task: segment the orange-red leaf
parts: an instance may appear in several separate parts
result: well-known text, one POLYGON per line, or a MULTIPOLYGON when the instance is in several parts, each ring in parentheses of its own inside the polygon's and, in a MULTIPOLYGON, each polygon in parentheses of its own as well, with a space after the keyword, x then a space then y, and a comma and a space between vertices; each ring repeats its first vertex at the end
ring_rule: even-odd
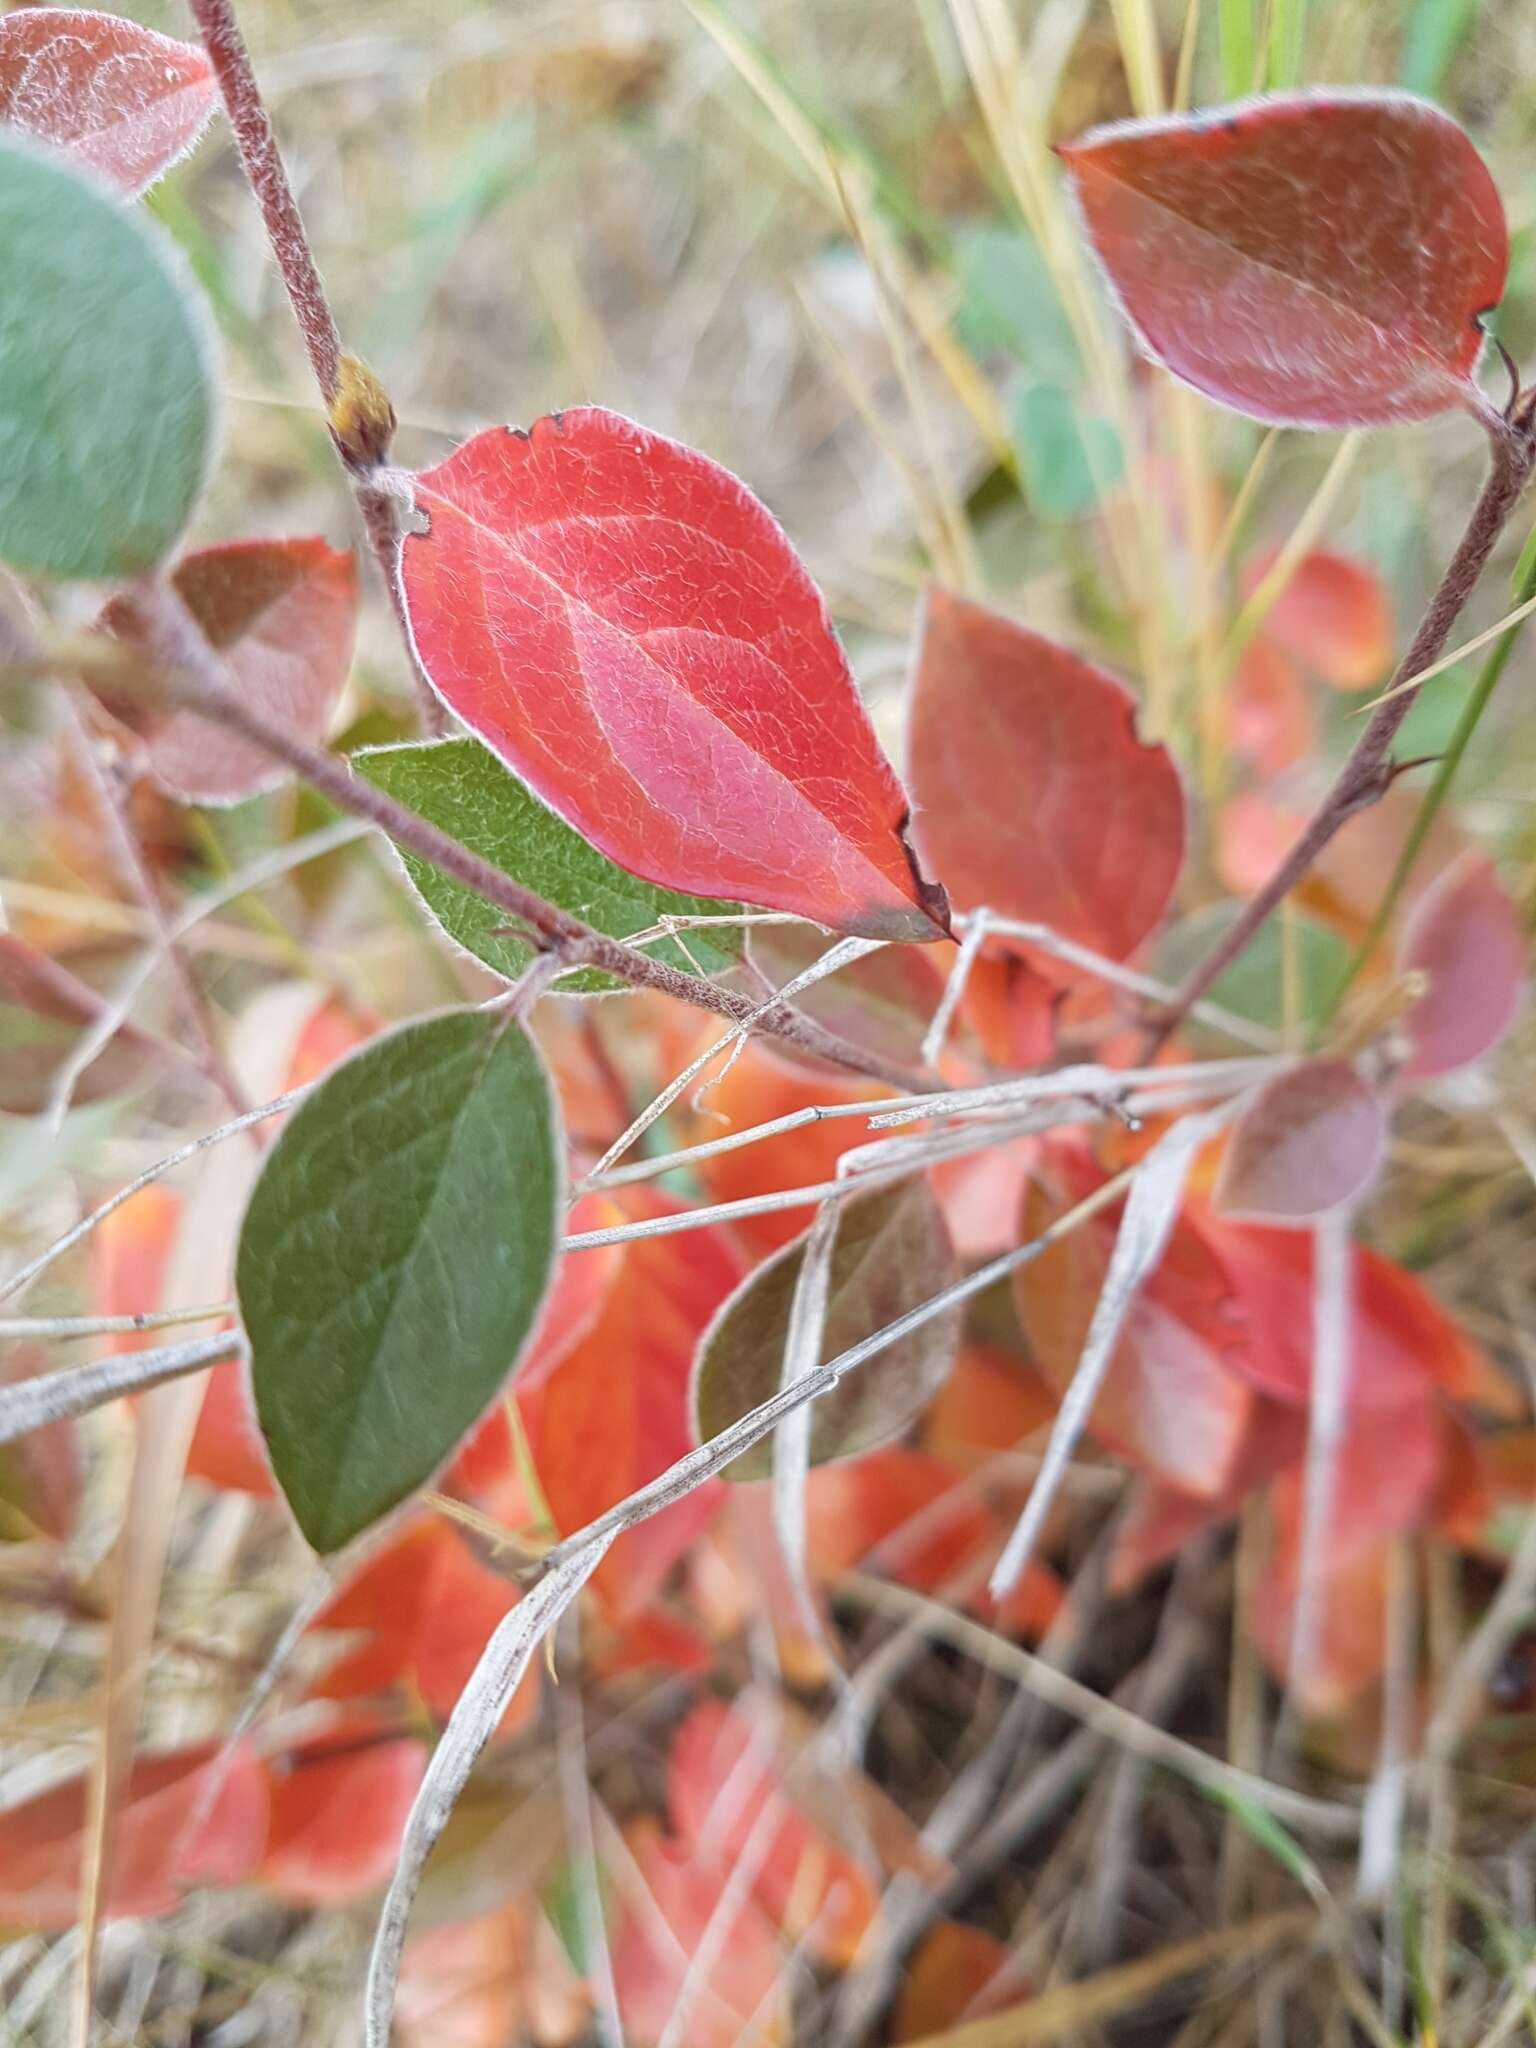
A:
POLYGON ((773 518, 738 480, 702 455, 597 407, 541 418, 529 432, 489 429, 415 479, 415 499, 431 530, 405 540, 400 575, 412 632, 425 671, 448 705, 562 817, 618 865, 668 888, 787 909, 841 929, 889 939, 929 939, 948 930, 943 897, 918 877, 905 838, 907 796, 878 746, 820 595, 773 518))
MULTIPOLYGON (((1401 1405, 1435 1385, 1448 1396, 1509 1414, 1513 1391, 1479 1345, 1449 1316, 1415 1275, 1365 1245, 1353 1247, 1354 1298, 1351 1322, 1348 1397, 1351 1407, 1382 1410, 1401 1405)), ((1206 1226, 1231 1276, 1248 1332, 1248 1342, 1231 1355, 1232 1368, 1278 1401, 1306 1406, 1311 1394, 1314 1301, 1312 1232, 1212 1220, 1206 1226)))
MULTIPOLYGON (((1252 1396, 1235 1369, 1243 1335, 1226 1266, 1206 1234, 1185 1215, 1176 1225, 1164 1255, 1133 1303, 1088 1427, 1103 1443, 1186 1491, 1211 1496, 1223 1491, 1243 1438, 1252 1396)), ((1076 1371, 1107 1270, 1119 1206, 1078 1226, 1015 1275, 1015 1303, 1036 1364, 1051 1384, 1063 1392, 1076 1371)), ((1087 1155, 1074 1146, 1054 1145, 1046 1152, 1025 1196, 1020 1235, 1032 1239, 1105 1178, 1087 1155)))
POLYGON ((1486 856, 1470 852, 1440 876, 1416 903, 1403 930, 1398 956, 1399 969, 1426 974, 1430 987, 1402 1021, 1413 1047, 1404 1072, 1413 1077, 1436 1076, 1472 1062, 1496 1045, 1509 1027, 1522 995, 1526 969, 1526 942, 1519 912, 1486 856))
POLYGON ((1166 909, 1182 864, 1185 832, 1184 794, 1167 748, 1137 738, 1133 698, 1114 677, 985 607, 936 588, 929 593, 912 702, 909 761, 918 841, 962 908, 988 907, 1013 918, 1036 921, 1116 959, 1127 957, 1155 927, 1166 909))
POLYGON ((426 1746, 413 1738, 378 1741, 364 1723, 355 1733, 344 1726, 294 1752, 284 1772, 269 1769, 270 1824, 259 1877, 283 1897, 305 1906, 337 1906, 372 1893, 388 1881, 398 1854, 401 1833, 426 1765, 426 1746))
POLYGON ((922 1939, 907 1968, 897 2005, 893 2038, 898 2043, 918 2042, 946 2034, 966 2020, 981 2019, 1031 1995, 1028 1981, 1012 1975, 1004 1985, 993 1986, 1011 1956, 1005 1944, 978 1926, 944 1920, 922 1939))
POLYGON ((1264 775, 1277 776, 1310 753, 1317 742, 1317 720, 1307 687, 1289 655, 1261 636, 1247 647, 1233 676, 1227 693, 1227 726, 1233 749, 1251 760, 1264 775))
POLYGON ((1247 1106, 1230 1136, 1216 1190, 1216 1205, 1226 1213, 1266 1219, 1299 1221, 1322 1214, 1358 1196, 1373 1181, 1384 1156, 1388 1125, 1382 1102, 1348 1059, 1317 1059, 1298 1064, 1265 1085, 1247 1106))
MULTIPOLYGON (((350 665, 357 610, 356 566, 352 554, 333 550, 319 537, 225 543, 182 558, 172 577, 177 590, 222 661, 232 684, 252 708, 296 738, 315 741, 322 738, 350 665)), ((148 769, 164 788, 185 801, 232 804, 280 783, 290 771, 253 743, 193 713, 181 711, 151 729, 145 742, 148 769)), ((116 603, 107 609, 106 623, 122 636, 133 637, 128 611, 116 603)))
POLYGON ((196 143, 215 106, 217 86, 202 50, 126 20, 92 10, 27 7, 8 13, 0 22, 0 120, 61 148, 133 197, 147 188, 196 143))
POLYGON ((717 1908, 726 1915, 723 1933, 713 1942, 694 1993, 686 2034, 688 2048, 783 2048, 789 2037, 787 1986, 778 1940, 769 1922, 749 1896, 734 1908, 721 1897, 729 1875, 727 1866, 664 1838, 652 1823, 638 1823, 627 1834, 635 1881, 612 1945, 613 1976, 626 2039, 638 2048, 652 2048, 666 2033, 717 1908))
POLYGON ((783 1764, 771 1735, 741 1710, 710 1698, 690 1712, 675 1736, 668 1769, 668 1810, 676 1834, 697 1853, 735 1865, 748 1855, 757 1867, 751 1894, 773 1923, 793 1941, 809 1937, 824 1960, 836 1968, 849 1965, 874 1916, 878 1899, 868 1870, 814 1827, 781 1783, 783 1764))
MULTIPOLYGON (((1393 632, 1389 595, 1379 577, 1367 565, 1337 553, 1316 550, 1301 559, 1264 617, 1263 634, 1333 687, 1352 692, 1368 687, 1380 677, 1391 659, 1393 632)), ((1270 550, 1251 561, 1243 577, 1244 595, 1250 597, 1272 567, 1278 551, 1270 550)))
MULTIPOLYGON (((665 1469, 693 1446, 688 1385, 698 1340, 711 1316, 742 1276, 743 1262, 722 1230, 699 1229, 632 1242, 595 1323, 534 1390, 519 1396, 541 1488, 560 1531, 570 1533, 665 1469)), ((722 1482, 708 1482, 617 1540, 595 1575, 593 1584, 619 1614, 644 1608, 677 1558, 719 1505, 722 1482)), ((625 1205, 634 1216, 661 1213, 677 1204, 655 1195, 630 1198, 625 1205)))
MULTIPOLYGON (((189 1887, 239 1884, 252 1874, 261 1854, 268 1825, 265 1775, 253 1752, 240 1745, 225 1768, 207 1816, 194 1833, 191 1828, 219 1745, 208 1745, 135 1762, 118 1805, 111 1871, 107 1882, 104 1911, 107 1918, 146 1918, 173 1912, 189 1887)), ((51 1930, 76 1924, 87 1806, 86 1778, 79 1777, 0 1813, 0 1923, 51 1930)))
POLYGON ((1472 374, 1483 342, 1478 321, 1503 295, 1509 244, 1503 209, 1489 172, 1460 126, 1438 108, 1400 93, 1329 91, 1272 95, 1192 116, 1122 123, 1097 130, 1063 150, 1091 238, 1138 336, 1156 360, 1208 396, 1274 424, 1332 429, 1422 418, 1472 400, 1472 374))

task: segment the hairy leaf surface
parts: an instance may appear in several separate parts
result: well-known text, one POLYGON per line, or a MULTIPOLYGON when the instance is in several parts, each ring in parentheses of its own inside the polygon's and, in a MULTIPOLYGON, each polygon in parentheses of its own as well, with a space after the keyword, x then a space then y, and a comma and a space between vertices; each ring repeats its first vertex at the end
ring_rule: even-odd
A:
MULTIPOLYGON (((351 763, 366 779, 541 896, 613 938, 625 940, 654 927, 663 917, 723 917, 739 906, 659 888, 619 868, 533 795, 485 746, 469 738, 361 750, 351 763)), ((400 849, 406 872, 430 912, 455 941, 508 981, 516 978, 531 956, 531 947, 506 931, 508 914, 454 882, 404 847, 400 849)), ((740 928, 714 926, 647 946, 650 955, 682 971, 714 975, 739 961, 743 942, 740 928)), ((585 969, 561 979, 561 993, 600 992, 622 986, 609 975, 585 969)))
POLYGON ((421 1485, 464 1436, 513 1369, 540 1310, 555 1256, 563 1201, 563 1172, 548 1077, 526 1033, 489 1012, 455 1011, 407 1024, 342 1062, 295 1114, 268 1157, 245 1216, 237 1262, 237 1287, 251 1354, 256 1408, 276 1477, 305 1535, 322 1553, 337 1549, 421 1485))
POLYGON ((135 198, 196 144, 216 105, 218 88, 203 50, 113 15, 83 9, 22 7, 0 18, 0 121, 68 151, 78 160, 135 198))
POLYGON ((127 213, 104 187, 13 134, 0 134, 0 557, 18 569, 76 578, 116 578, 149 570, 172 549, 200 495, 214 449, 215 425, 210 343, 200 308, 189 294, 179 258, 165 238, 127 213))
POLYGON ((1433 105, 1400 93, 1325 90, 1255 98, 1200 114, 1121 123, 1095 130, 1062 150, 1091 240, 1141 341, 1158 361, 1196 389, 1255 418, 1280 425, 1332 429, 1420 419, 1473 400, 1472 376, 1483 342, 1478 322, 1503 294, 1509 257, 1505 213, 1488 170, 1459 124, 1433 105))

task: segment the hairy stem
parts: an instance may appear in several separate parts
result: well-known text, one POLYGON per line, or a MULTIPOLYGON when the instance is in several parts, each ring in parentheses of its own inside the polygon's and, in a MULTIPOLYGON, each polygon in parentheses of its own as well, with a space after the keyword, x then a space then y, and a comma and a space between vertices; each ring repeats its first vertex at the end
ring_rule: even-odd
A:
POLYGON ((129 596, 146 640, 178 702, 242 735, 288 766, 340 808, 366 820, 525 927, 538 949, 558 954, 565 963, 587 965, 781 1039, 809 1055, 834 1062, 906 1092, 924 1092, 938 1084, 898 1064, 854 1046, 787 1006, 765 1007, 699 977, 690 976, 601 933, 531 891, 418 815, 351 773, 345 762, 270 722, 230 685, 222 663, 172 586, 159 577, 147 577, 133 585, 129 596))
POLYGON ((1289 853, 1221 940, 1193 970, 1169 1004, 1153 1019, 1154 1038, 1159 1045, 1172 1035, 1192 1007, 1244 951, 1283 899, 1303 880, 1317 858, 1351 817, 1380 801, 1394 777, 1390 746, 1418 697, 1418 690, 1404 687, 1438 660, 1454 623, 1471 594, 1531 474, 1536 455, 1530 394, 1507 422, 1496 414, 1488 417, 1493 464, 1470 521, 1390 686, 1332 785, 1289 853))
POLYGON ((317 383, 329 411, 340 390, 342 344, 230 0, 190 0, 191 9, 219 86, 250 186, 262 213, 272 251, 280 271, 317 383))

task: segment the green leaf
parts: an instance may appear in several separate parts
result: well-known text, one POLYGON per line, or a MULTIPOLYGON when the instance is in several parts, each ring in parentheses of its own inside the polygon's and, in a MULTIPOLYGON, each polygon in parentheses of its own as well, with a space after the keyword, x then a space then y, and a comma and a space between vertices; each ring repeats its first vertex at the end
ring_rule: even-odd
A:
POLYGON ((146 571, 167 555, 182 532, 206 480, 216 440, 210 338, 201 304, 190 291, 183 263, 166 238, 127 210, 104 186, 9 135, 0 138, 0 557, 19 569, 70 577, 113 579, 146 571))
POLYGON ((245 1213, 235 1280, 251 1355, 255 1406, 277 1478, 306 1538, 322 1553, 338 1549, 422 1485, 459 1443, 511 1372, 541 1307, 558 1247, 564 1200, 563 1164, 551 1087, 540 1057, 521 1027, 485 1010, 458 1010, 406 1024, 343 1061, 297 1111, 269 1155, 245 1213))
POLYGON ((1124 474, 1124 456, 1118 433, 1107 420, 1080 417, 1070 393, 1051 383, 1033 383, 1019 389, 1009 407, 1010 434, 1017 453, 1026 494, 1038 515, 1055 520, 1073 519, 1092 511, 1105 491, 1119 482, 1124 474))
POLYGON ((960 301, 955 318, 958 336, 971 353, 981 356, 1010 353, 1037 375, 1070 387, 1080 375, 1081 357, 1061 304, 1049 263, 1034 240, 1022 229, 982 225, 962 228, 954 237, 953 251, 960 301))
MULTIPOLYGON (((821 1364, 878 1331, 959 1280, 959 1265, 940 1209, 924 1176, 841 1204, 821 1364)), ((807 1242, 803 1236, 757 1268, 722 1306, 699 1344, 692 1389, 696 1440, 706 1443, 778 1391, 792 1302, 807 1242)), ((811 1463, 858 1455, 899 1435, 948 1377, 959 1346, 964 1312, 958 1307, 911 1332, 847 1376, 812 1406, 811 1463)), ((772 1475, 771 1438, 738 1457, 724 1475, 733 1480, 763 1479, 772 1475)))
MULTIPOLYGON (((1287 1021, 1286 920, 1276 916, 1263 926, 1243 953, 1208 990, 1208 1001, 1268 1030, 1279 1031, 1287 1021)), ((1337 931, 1300 912, 1290 918, 1294 1009, 1290 1022, 1303 1027, 1321 1018, 1333 988, 1350 961, 1350 946, 1337 931)), ((1153 968, 1158 977, 1175 986, 1218 944, 1245 907, 1234 901, 1210 905, 1177 922, 1161 938, 1153 968)), ((1197 1018, 1191 1017, 1180 1031, 1193 1044, 1206 1044, 1208 1034, 1197 1018)), ((1224 1049, 1229 1049, 1225 1038, 1217 1038, 1224 1049)))
MULTIPOLYGON (((602 855, 538 799, 477 740, 467 738, 361 750, 351 763, 367 780, 536 893, 613 938, 624 940, 655 925, 662 916, 717 916, 730 914, 740 906, 668 891, 632 876, 602 855)), ((430 913, 454 940, 495 972, 513 981, 531 957, 528 944, 503 934, 508 914, 447 878, 419 856, 401 848, 404 869, 430 913)), ((650 956, 683 971, 709 977, 739 962, 743 941, 739 928, 717 927, 649 945, 650 956)), ((561 993, 598 993, 622 987, 616 978, 588 969, 561 979, 561 993)))

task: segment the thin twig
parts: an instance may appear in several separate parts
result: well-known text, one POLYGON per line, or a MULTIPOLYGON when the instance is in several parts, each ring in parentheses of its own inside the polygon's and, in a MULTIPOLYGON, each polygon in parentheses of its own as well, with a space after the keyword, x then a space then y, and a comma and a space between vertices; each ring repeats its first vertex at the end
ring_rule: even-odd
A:
POLYGON ((1492 467, 1470 521, 1384 700, 1379 704, 1333 784, 1290 852, 1226 933, 1185 980, 1173 1002, 1155 1018, 1155 1039, 1160 1044, 1173 1034, 1192 1006, 1242 953, 1279 904, 1306 875, 1315 861, 1349 819, 1382 799, 1394 776, 1389 751, 1419 692, 1408 687, 1437 660, 1528 481, 1536 455, 1529 405, 1508 422, 1491 413, 1486 420, 1492 447, 1492 467))
POLYGON ((172 586, 157 576, 133 584, 130 597, 149 647, 165 672, 163 680, 187 707, 235 731, 287 765, 339 807, 368 822, 466 888, 502 910, 529 932, 539 950, 565 950, 587 965, 780 1038, 805 1053, 850 1068, 904 1091, 925 1087, 925 1076, 850 1044, 785 1004, 766 1008, 700 977, 690 976, 597 931, 529 889, 372 785, 353 775, 345 763, 269 721, 231 686, 222 663, 172 586))

